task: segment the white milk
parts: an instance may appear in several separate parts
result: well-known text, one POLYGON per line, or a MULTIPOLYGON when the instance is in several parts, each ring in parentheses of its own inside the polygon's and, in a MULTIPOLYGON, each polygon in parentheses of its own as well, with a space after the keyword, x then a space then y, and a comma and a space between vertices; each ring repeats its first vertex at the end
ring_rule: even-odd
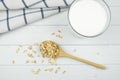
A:
POLYGON ((74 2, 71 7, 69 11, 69 21, 73 30, 77 33, 79 34, 87 37, 96 36, 104 32, 108 26, 110 21, 110 13, 108 8, 104 2, 97 0, 79 0, 75 2, 74 2))

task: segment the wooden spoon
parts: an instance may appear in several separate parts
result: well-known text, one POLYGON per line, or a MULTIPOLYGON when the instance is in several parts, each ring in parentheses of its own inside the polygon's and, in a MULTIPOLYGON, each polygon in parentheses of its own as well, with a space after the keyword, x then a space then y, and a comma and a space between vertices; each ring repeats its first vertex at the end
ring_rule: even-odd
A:
POLYGON ((95 63, 81 58, 77 57, 76 57, 65 52, 54 42, 49 40, 47 41, 42 42, 40 46, 40 50, 44 57, 52 58, 65 57, 73 59, 87 64, 95 67, 101 69, 106 69, 106 67, 100 64, 95 63), (48 54, 48 52, 49 52, 49 53, 48 54))
POLYGON ((81 58, 77 57, 76 57, 65 52, 61 49, 60 52, 59 57, 66 57, 79 61, 87 64, 95 67, 101 69, 106 69, 106 67, 100 64, 95 63, 81 58))

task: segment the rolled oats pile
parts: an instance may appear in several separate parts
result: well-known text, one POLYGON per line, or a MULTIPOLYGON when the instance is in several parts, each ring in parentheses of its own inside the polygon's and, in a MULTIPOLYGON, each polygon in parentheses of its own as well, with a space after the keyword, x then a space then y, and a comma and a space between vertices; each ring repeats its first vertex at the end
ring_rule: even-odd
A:
POLYGON ((56 59, 56 57, 58 57, 60 50, 59 46, 57 45, 53 42, 49 40, 42 42, 40 46, 40 50, 42 54, 43 57, 46 57, 56 59))
MULTIPOLYGON (((67 71, 64 71, 64 69, 60 69, 62 68, 58 66, 56 62, 56 58, 59 54, 59 50, 60 50, 59 46, 57 45, 53 42, 49 40, 42 42, 41 46, 38 42, 36 42, 33 44, 28 46, 18 45, 18 46, 15 51, 16 51, 16 55, 21 55, 26 56, 25 62, 26 66, 28 64, 33 64, 35 65, 40 64, 45 65, 43 64, 47 65, 46 64, 52 65, 52 68, 50 65, 50 67, 36 68, 38 69, 34 68, 34 70, 32 67, 31 71, 34 75, 38 75, 43 72, 45 72, 49 74, 50 73, 59 74, 63 74, 67 71), (40 50, 42 53, 41 55, 39 51, 39 50, 40 48, 40 50), (49 59, 47 59, 43 57, 47 57, 49 59)), ((13 59, 12 59, 11 63, 14 64, 18 61, 13 59)))

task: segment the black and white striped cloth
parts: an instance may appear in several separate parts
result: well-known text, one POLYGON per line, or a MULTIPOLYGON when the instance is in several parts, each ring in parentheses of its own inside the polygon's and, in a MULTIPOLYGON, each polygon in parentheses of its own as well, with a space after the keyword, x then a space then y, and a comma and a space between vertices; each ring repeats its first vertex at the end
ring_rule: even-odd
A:
POLYGON ((10 31, 19 27, 21 27, 33 22, 40 20, 45 18, 56 14, 64 11, 68 9, 70 4, 75 0, 0 0, 0 33, 2 33, 10 31))

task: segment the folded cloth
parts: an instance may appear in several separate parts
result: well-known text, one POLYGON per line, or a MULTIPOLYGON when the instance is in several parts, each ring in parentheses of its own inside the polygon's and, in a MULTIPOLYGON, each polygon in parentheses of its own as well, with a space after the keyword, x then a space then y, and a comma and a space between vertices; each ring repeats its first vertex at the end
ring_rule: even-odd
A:
POLYGON ((13 9, 17 9, 30 8, 39 8, 48 7, 46 8, 50 7, 61 6, 67 6, 71 4, 74 0, 0 0, 0 10, 13 9))
POLYGON ((64 11, 67 10, 68 7, 55 7, 51 8, 45 8, 33 9, 29 9, 15 10, 11 10, 1 11, 0 14, 1 18, 0 16, 0 33, 4 33, 5 32, 10 31, 19 27, 21 27, 30 23, 37 21, 41 19, 43 19, 49 16, 54 15, 56 14, 64 11))
POLYGON ((13 0, 15 1, 9 0, 1 0, 0 3, 0 33, 2 33, 10 31, 19 27, 21 27, 33 22, 43 19, 49 16, 51 16, 64 11, 68 9, 70 4, 75 0, 13 0))

